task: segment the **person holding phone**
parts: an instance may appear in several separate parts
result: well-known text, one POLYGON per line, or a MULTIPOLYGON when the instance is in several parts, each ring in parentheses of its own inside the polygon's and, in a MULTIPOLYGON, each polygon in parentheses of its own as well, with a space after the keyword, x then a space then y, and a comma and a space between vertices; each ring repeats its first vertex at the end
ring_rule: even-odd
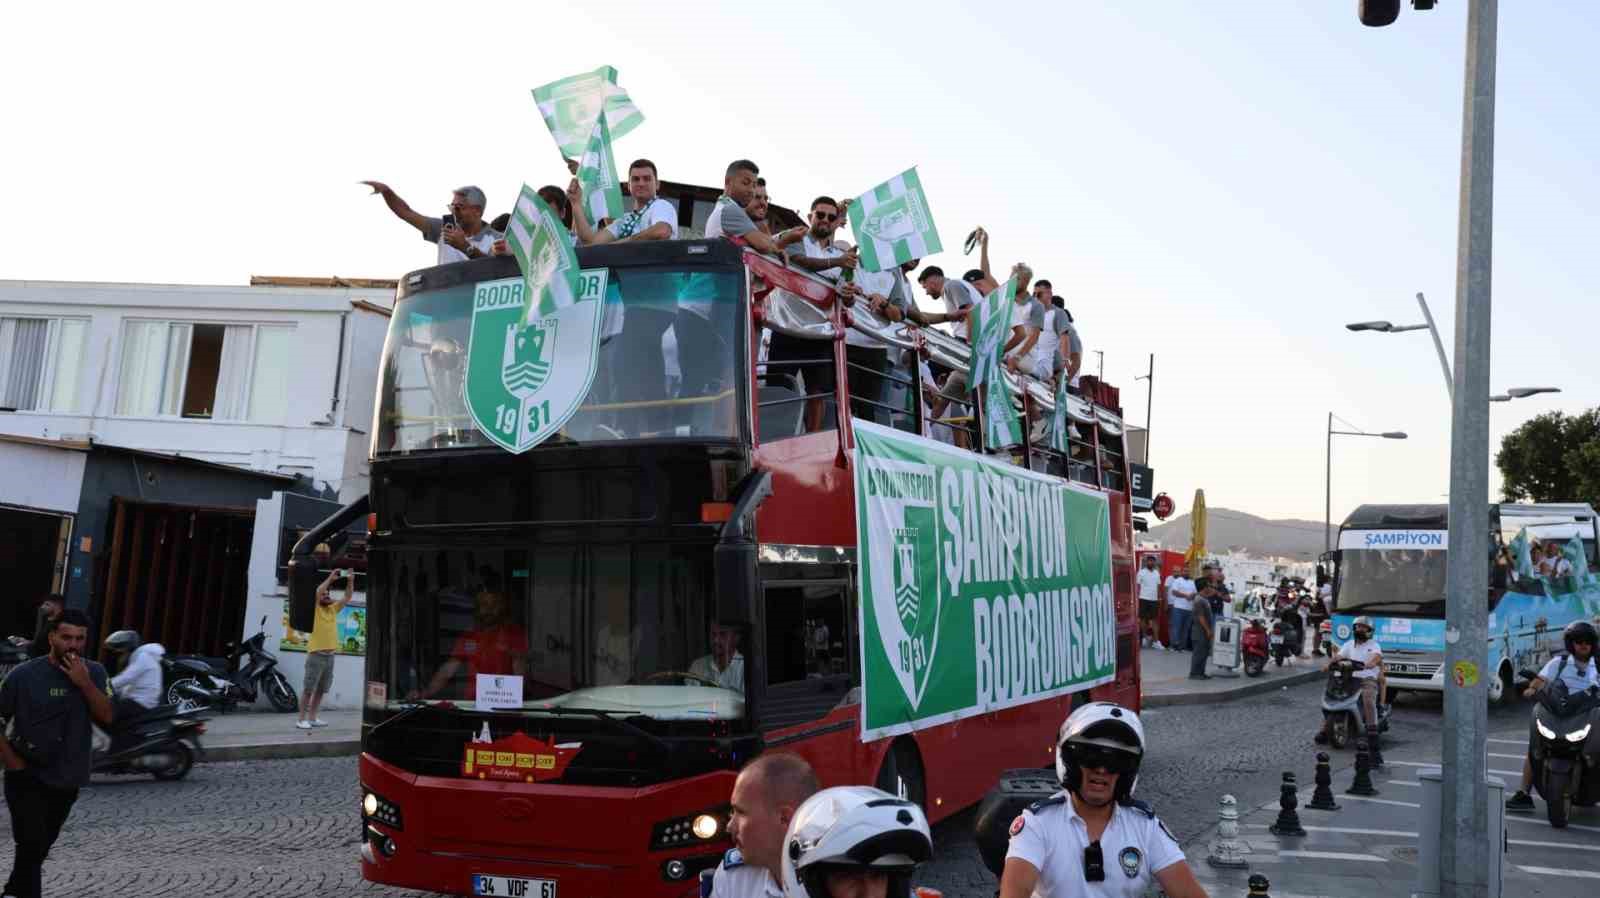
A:
MULTIPOLYGON (((314 626, 307 647, 301 706, 296 728, 306 730, 327 726, 318 715, 321 701, 332 685, 336 652, 339 648, 338 629, 338 615, 353 596, 353 570, 334 568, 317 588, 314 626), (331 594, 331 588, 339 579, 344 581, 343 596, 337 600, 331 594)), ((327 544, 319 544, 312 554, 322 563, 331 553, 327 544)))
POLYGON ((460 187, 454 191, 446 214, 441 217, 429 217, 416 212, 386 184, 376 181, 359 182, 372 188, 373 193, 382 195, 388 207, 396 217, 418 229, 425 241, 438 244, 438 265, 484 257, 492 254, 495 242, 503 237, 502 233, 491 228, 484 218, 486 199, 482 189, 471 185, 460 187))
POLYGON ((91 622, 82 610, 68 608, 52 620, 48 628, 49 654, 19 664, 0 684, 0 720, 5 721, 5 734, 0 739, 0 760, 4 767, 4 793, 11 819, 12 836, 16 846, 12 871, 3 889, 4 895, 35 898, 41 894, 42 865, 66 820, 82 786, 89 782, 92 750, 92 723, 108 728, 112 720, 111 690, 104 667, 81 656, 91 622))

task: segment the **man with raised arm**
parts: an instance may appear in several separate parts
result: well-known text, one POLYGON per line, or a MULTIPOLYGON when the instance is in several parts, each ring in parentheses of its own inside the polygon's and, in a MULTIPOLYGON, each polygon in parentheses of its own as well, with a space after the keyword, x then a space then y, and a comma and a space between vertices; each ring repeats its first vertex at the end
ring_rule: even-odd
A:
POLYGON ((568 187, 573 229, 582 245, 593 245, 620 242, 675 239, 677 235, 677 211, 668 201, 658 196, 659 184, 655 163, 647 159, 638 159, 631 163, 629 170, 629 192, 635 208, 600 230, 593 228, 588 220, 582 189, 577 179, 573 179, 568 187))
POLYGON ((494 243, 504 235, 491 228, 483 218, 487 201, 481 188, 470 185, 456 188, 449 205, 450 215, 443 217, 429 217, 416 212, 385 183, 374 181, 361 181, 382 196, 394 216, 416 228, 427 242, 438 244, 438 265, 486 256, 492 253, 494 243))

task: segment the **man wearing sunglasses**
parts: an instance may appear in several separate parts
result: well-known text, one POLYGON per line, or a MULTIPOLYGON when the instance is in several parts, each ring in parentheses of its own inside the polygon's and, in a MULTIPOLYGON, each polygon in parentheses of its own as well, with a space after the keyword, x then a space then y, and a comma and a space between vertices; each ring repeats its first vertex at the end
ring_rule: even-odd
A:
POLYGON ((1169 898, 1206 898, 1206 892, 1195 879, 1176 840, 1148 804, 1132 798, 1146 741, 1137 714, 1110 702, 1095 702, 1079 708, 1063 722, 1057 743, 1057 772, 1064 791, 1031 806, 1013 821, 999 898, 1103 898, 1139 898, 1156 883, 1169 898))

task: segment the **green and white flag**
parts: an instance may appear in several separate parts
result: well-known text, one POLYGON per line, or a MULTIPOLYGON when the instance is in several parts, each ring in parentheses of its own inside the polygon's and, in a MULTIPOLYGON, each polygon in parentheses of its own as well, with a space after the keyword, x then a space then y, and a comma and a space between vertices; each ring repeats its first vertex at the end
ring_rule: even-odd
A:
POLYGON ((1069 379, 1063 371, 1059 378, 1054 400, 1054 409, 1049 424, 1049 433, 1048 442, 1051 449, 1064 453, 1070 453, 1070 417, 1068 413, 1069 393, 1068 394, 1069 379))
POLYGON ((518 197, 507 230, 507 241, 523 275, 527 300, 523 305, 525 322, 529 324, 574 303, 577 299, 579 270, 575 253, 562 221, 544 202, 534 189, 525 184, 518 197))
POLYGON ((604 218, 620 218, 625 211, 618 175, 612 154, 610 133, 606 115, 597 117, 586 149, 580 161, 577 178, 583 188, 589 221, 597 223, 604 218))
POLYGON ((975 391, 982 390, 983 408, 984 447, 991 449, 1019 444, 1023 441, 1022 424, 1013 405, 1001 362, 1004 345, 1011 332, 1016 281, 1014 276, 979 302, 969 318, 970 330, 973 336, 969 358, 968 384, 975 391))
POLYGON ((851 204, 849 214, 862 265, 869 271, 883 271, 915 259, 925 258, 941 251, 942 247, 919 179, 914 167, 855 199, 851 204))
POLYGON ((563 155, 575 158, 585 153, 591 140, 597 118, 604 112, 611 139, 619 139, 629 133, 643 121, 643 116, 624 90, 616 85, 617 70, 609 66, 603 66, 591 72, 565 78, 533 89, 532 94, 545 121, 563 155))
POLYGON ((1096 490, 855 418, 854 464, 862 669, 862 740, 873 740, 1076 692, 1114 679, 1117 648, 1108 499, 1096 490))

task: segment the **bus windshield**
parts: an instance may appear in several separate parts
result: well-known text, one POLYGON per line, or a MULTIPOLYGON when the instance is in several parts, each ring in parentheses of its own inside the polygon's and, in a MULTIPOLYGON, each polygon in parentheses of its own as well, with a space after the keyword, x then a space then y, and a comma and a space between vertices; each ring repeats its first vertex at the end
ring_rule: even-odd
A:
POLYGON ((711 553, 706 545, 667 543, 552 545, 531 537, 524 541, 502 541, 471 548, 407 548, 388 551, 384 573, 390 584, 390 616, 379 639, 390 642, 387 693, 391 701, 423 699, 485 705, 485 689, 493 688, 497 708, 535 713, 543 709, 642 715, 661 720, 733 720, 744 716, 743 631, 713 623, 711 553))
POLYGON ((1341 614, 1371 613, 1389 615, 1443 616, 1447 552, 1412 548, 1384 549, 1347 549, 1343 550, 1339 564, 1334 612, 1341 614))
MULTIPOLYGON (((650 439, 736 437, 735 363, 742 341, 736 312, 743 307, 743 276, 736 270, 681 270, 666 266, 611 268, 607 275, 596 376, 583 403, 550 444, 650 439)), ((467 407, 465 378, 472 327, 475 283, 462 283, 403 296, 394 309, 383 355, 374 451, 378 455, 494 445, 479 431, 467 407)))

